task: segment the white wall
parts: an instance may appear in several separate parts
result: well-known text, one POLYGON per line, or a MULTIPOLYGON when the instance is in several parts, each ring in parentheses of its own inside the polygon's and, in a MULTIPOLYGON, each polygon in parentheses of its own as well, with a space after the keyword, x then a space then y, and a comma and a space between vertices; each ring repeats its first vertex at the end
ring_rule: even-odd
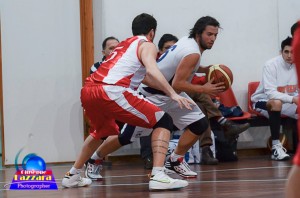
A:
MULTIPOLYGON (((290 28, 300 17, 300 0, 288 0, 284 1, 276 0, 222 0, 188 0, 184 1, 180 0, 151 0, 146 1, 134 0, 94 0, 94 15, 95 47, 95 61, 101 60, 101 44, 104 38, 111 35, 115 36, 121 40, 131 36, 131 24, 134 17, 143 12, 151 14, 157 19, 158 25, 156 37, 153 43, 157 44, 160 37, 165 33, 171 33, 180 37, 187 35, 198 18, 208 15, 215 17, 220 23, 222 28, 212 50, 204 52, 202 59, 202 64, 207 65, 217 63, 222 63, 227 65, 232 69, 234 76, 233 88, 235 92, 238 102, 243 109, 247 110, 247 84, 251 81, 258 81, 261 79, 262 67, 267 60, 279 54, 280 46, 281 41, 290 35, 290 28)), ((240 147, 264 147, 267 139, 270 133, 268 127, 255 127, 242 135, 240 147)), ((132 149, 136 146, 133 146, 127 149, 132 149)))
POLYGON ((83 119, 80 101, 80 90, 82 85, 80 31, 80 16, 79 1, 69 0, 0 0, 2 45, 3 96, 4 106, 5 164, 13 164, 16 154, 22 147, 26 148, 23 155, 33 152, 44 158, 48 162, 74 161, 81 148, 83 140, 83 119))

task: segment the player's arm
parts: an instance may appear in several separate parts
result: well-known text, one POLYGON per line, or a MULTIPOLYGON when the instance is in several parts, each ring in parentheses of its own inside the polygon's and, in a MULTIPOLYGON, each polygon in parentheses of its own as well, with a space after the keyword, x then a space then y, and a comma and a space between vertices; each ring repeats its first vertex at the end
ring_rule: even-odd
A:
POLYGON ((199 85, 191 84, 189 80, 194 69, 199 60, 200 56, 200 54, 194 53, 195 54, 190 54, 184 57, 181 61, 178 66, 174 77, 172 83, 173 88, 177 91, 180 92, 185 91, 183 92, 194 93, 206 93, 212 95, 214 95, 224 90, 224 88, 223 83, 212 84, 213 79, 209 82, 204 85, 199 85))
POLYGON ((211 66, 204 66, 200 65, 200 67, 198 69, 196 73, 203 73, 208 74, 209 70, 209 67, 211 66))
POLYGON ((167 81, 163 75, 158 68, 156 62, 156 56, 157 52, 156 48, 154 44, 149 42, 145 42, 140 45, 140 46, 138 50, 138 54, 142 62, 146 68, 146 77, 143 81, 143 83, 147 85, 156 89, 162 90, 163 92, 171 98, 179 103, 180 107, 184 106, 189 109, 191 109, 190 104, 195 104, 194 102, 178 95, 167 81))

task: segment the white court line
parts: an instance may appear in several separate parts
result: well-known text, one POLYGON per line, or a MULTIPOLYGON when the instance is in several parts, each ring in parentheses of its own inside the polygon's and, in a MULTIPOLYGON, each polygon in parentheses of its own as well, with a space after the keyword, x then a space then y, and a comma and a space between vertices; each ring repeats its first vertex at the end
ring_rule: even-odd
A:
POLYGON ((200 173, 213 172, 221 172, 225 171, 223 172, 230 171, 236 171, 251 170, 266 169, 284 168, 289 168, 293 166, 291 165, 287 165, 289 166, 282 166, 266 167, 260 167, 250 168, 246 168, 230 169, 224 169, 216 170, 200 171, 195 171, 200 173))

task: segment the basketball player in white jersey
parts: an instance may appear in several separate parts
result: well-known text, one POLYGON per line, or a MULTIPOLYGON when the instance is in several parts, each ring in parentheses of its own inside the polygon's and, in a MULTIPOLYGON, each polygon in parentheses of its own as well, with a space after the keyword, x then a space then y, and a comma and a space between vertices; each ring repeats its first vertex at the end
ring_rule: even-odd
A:
MULTIPOLYGON (((199 69, 201 53, 207 49, 210 49, 213 45, 218 33, 219 26, 219 22, 214 18, 207 16, 199 19, 191 30, 189 37, 182 38, 164 53, 160 57, 158 61, 158 66, 165 77, 176 91, 182 96, 190 100, 190 98, 185 92, 197 93, 198 92, 214 95, 224 90, 223 83, 212 84, 213 79, 204 85, 191 84, 191 80, 194 74, 199 69)), ((184 109, 179 108, 178 104, 174 103, 171 99, 165 92, 143 84, 139 89, 144 96, 149 100, 165 111, 169 113, 173 119, 174 125, 180 130, 185 129, 174 152, 166 164, 166 168, 176 172, 183 177, 196 177, 197 173, 190 170, 189 166, 183 159, 184 155, 188 150, 199 138, 205 131, 210 130, 207 119, 198 106, 193 106, 192 110, 184 109)), ((132 133, 133 130, 126 130, 122 131, 119 137, 110 137, 100 147, 97 151, 97 154, 99 158, 103 157, 122 146, 130 143, 140 136, 141 129, 135 129, 134 133, 132 133), (115 145, 116 147, 112 147, 109 145, 115 145)))
MULTIPOLYGON (((212 84, 209 82, 202 86, 200 85, 191 84, 191 80, 195 72, 202 71, 199 67, 201 55, 206 49, 211 49, 216 39, 220 25, 218 21, 210 16, 206 16, 199 19, 191 30, 190 35, 182 38, 160 57, 158 61, 158 67, 165 77, 176 91, 183 97, 190 99, 186 92, 191 93, 204 93, 214 95, 224 90, 223 83, 216 84, 212 84)), ((192 171, 191 171, 188 164, 184 160, 184 155, 205 131, 211 131, 207 119, 198 106, 193 107, 192 111, 188 111, 179 109, 177 104, 173 103, 165 93, 145 85, 142 85, 140 89, 141 93, 146 96, 146 98, 170 114, 173 119, 174 125, 180 130, 186 129, 179 139, 178 145, 168 160, 165 165, 167 169, 174 171, 184 177, 194 177, 198 174, 192 171)))
POLYGON ((178 106, 190 109, 193 101, 178 95, 171 87, 158 69, 156 62, 156 48, 152 41, 154 39, 157 23, 154 17, 144 13, 136 16, 132 23, 132 31, 134 36, 120 43, 96 71, 91 76, 87 78, 81 92, 81 101, 87 117, 90 121, 91 127, 90 135, 85 141, 82 150, 73 167, 66 174, 62 181, 62 187, 80 187, 92 184, 90 178, 81 178, 80 173, 85 163, 107 136, 119 134, 119 129, 115 120, 130 124, 125 126, 125 131, 132 134, 131 130, 135 129, 132 125, 152 129, 153 167, 149 185, 149 189, 161 190, 182 188, 188 185, 187 181, 177 179, 173 179, 166 175, 164 169, 164 163, 173 124, 172 118, 158 107, 146 100, 140 95, 136 91, 142 81, 148 85, 160 89, 178 103, 178 106))

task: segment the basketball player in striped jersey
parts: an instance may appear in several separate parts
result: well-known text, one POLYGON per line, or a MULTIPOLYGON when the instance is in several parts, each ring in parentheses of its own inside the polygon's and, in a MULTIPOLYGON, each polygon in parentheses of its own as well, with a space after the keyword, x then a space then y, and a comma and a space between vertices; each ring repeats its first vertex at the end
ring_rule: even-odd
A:
MULTIPOLYGON (((134 36, 120 43, 96 71, 91 76, 87 78, 81 92, 81 100, 85 113, 91 124, 91 129, 90 134, 85 141, 82 150, 73 167, 66 174, 62 181, 62 187, 80 187, 92 184, 90 178, 81 178, 80 173, 85 163, 107 136, 119 134, 119 129, 115 120, 131 124, 126 126, 124 130, 130 133, 137 126, 152 129, 153 167, 149 184, 149 189, 154 190, 176 189, 186 187, 189 182, 183 180, 173 179, 166 175, 164 169, 164 163, 173 124, 171 116, 138 94, 136 90, 142 81, 150 86, 160 89, 176 102, 180 108, 184 107, 189 109, 196 104, 193 101, 178 95, 168 83, 157 67, 156 60, 156 47, 152 42, 154 38, 157 24, 155 18, 148 14, 143 13, 134 18, 132 25, 132 31, 134 36)), ((109 146, 114 147, 114 145, 109 146)))

